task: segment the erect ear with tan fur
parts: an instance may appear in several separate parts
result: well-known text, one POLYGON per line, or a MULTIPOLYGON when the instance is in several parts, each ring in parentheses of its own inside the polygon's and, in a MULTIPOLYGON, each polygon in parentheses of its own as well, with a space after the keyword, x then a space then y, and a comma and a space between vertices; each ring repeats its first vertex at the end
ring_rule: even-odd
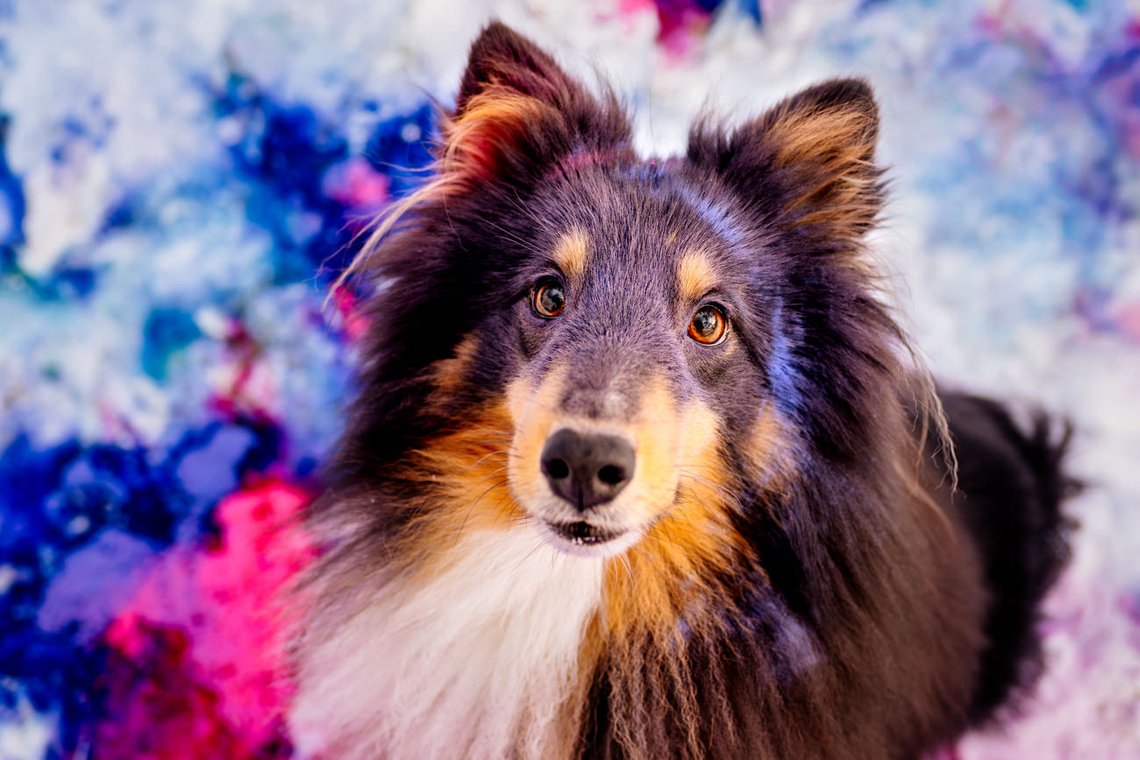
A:
POLYGON ((783 101, 763 115, 727 135, 700 123, 691 132, 688 155, 692 162, 714 168, 737 192, 748 207, 768 223, 802 232, 831 244, 855 243, 873 226, 883 204, 882 170, 873 163, 878 127, 878 110, 870 87, 860 79, 835 79, 810 87, 783 101))
POLYGON ((473 43, 458 95, 455 112, 443 127, 444 146, 440 158, 442 171, 461 181, 495 179, 518 182, 540 175, 561 158, 576 152, 596 152, 629 147, 631 129, 628 120, 612 94, 597 99, 558 66, 552 57, 535 44, 498 21, 490 23, 473 43))

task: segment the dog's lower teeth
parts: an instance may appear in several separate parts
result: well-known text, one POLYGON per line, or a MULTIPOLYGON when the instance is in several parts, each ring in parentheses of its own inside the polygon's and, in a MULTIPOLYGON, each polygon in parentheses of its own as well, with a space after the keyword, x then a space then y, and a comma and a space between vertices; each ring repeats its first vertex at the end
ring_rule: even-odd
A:
POLYGON ((551 523, 550 526, 555 533, 571 544, 578 547, 591 546, 606 543, 614 538, 619 534, 598 528, 583 522, 584 523, 563 524, 551 523))

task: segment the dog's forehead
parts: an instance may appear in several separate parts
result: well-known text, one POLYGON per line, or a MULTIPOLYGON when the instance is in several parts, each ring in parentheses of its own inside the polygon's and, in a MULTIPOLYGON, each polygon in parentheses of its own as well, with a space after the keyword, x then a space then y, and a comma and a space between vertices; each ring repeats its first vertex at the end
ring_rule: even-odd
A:
POLYGON ((729 201, 697 190, 676 176, 639 167, 619 172, 599 173, 579 183, 565 183, 552 199, 560 207, 545 242, 546 252, 570 277, 617 279, 633 276, 648 284, 654 281, 678 283, 691 290, 697 282, 710 281, 732 265, 735 251, 732 213, 729 201))

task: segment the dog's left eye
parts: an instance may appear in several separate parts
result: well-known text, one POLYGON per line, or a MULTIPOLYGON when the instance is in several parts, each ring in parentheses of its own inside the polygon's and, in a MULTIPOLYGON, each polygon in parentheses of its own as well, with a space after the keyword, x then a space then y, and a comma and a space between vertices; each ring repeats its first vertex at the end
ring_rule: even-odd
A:
POLYGON ((539 280, 532 291, 531 306, 535 314, 545 319, 552 319, 559 316, 566 307, 566 298, 563 286, 556 278, 548 277, 539 280))
POLYGON ((715 304, 705 304, 696 311, 691 319, 688 330, 689 337, 702 345, 715 345, 723 341, 727 333, 728 322, 723 309, 715 304))

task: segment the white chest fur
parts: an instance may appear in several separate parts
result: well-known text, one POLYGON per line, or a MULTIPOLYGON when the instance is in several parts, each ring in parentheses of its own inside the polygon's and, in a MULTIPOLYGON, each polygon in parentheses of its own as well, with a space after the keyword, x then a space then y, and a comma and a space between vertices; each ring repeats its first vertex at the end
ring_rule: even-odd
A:
POLYGON ((548 756, 560 707, 578 676, 577 661, 586 625, 600 602, 603 560, 569 556, 546 546, 529 525, 507 531, 470 533, 453 550, 455 559, 441 575, 417 587, 394 582, 383 586, 365 610, 306 655, 291 721, 302 756, 322 755, 322 746, 345 758, 504 758, 518 753, 526 757, 548 756))

